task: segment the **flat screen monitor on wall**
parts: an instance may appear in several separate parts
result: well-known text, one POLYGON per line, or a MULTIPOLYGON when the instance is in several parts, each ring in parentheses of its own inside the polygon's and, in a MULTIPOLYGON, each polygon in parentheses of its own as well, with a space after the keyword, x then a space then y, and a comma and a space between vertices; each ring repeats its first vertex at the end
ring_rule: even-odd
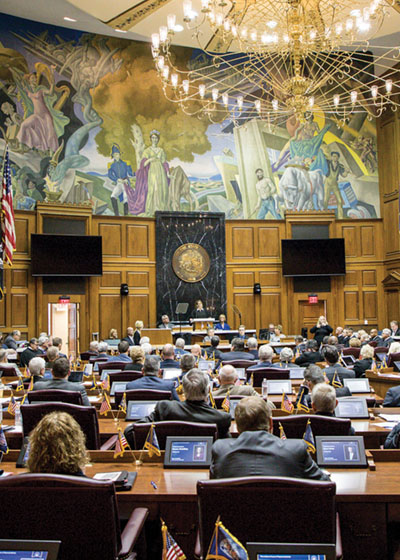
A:
POLYGON ((345 260, 345 246, 343 238, 331 238, 329 239, 286 239, 282 240, 282 255, 283 275, 291 277, 304 276, 328 276, 345 275, 346 271, 345 260))
POLYGON ((43 234, 31 234, 31 271, 33 276, 102 276, 102 236, 63 235, 43 234))

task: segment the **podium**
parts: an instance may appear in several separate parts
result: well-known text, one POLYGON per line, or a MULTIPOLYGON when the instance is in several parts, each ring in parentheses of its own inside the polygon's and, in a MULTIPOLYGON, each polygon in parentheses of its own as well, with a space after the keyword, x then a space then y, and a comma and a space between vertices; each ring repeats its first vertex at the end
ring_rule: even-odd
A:
POLYGON ((198 329, 202 330, 207 329, 213 327, 215 320, 214 318, 193 318, 192 320, 193 330, 198 330, 198 329))

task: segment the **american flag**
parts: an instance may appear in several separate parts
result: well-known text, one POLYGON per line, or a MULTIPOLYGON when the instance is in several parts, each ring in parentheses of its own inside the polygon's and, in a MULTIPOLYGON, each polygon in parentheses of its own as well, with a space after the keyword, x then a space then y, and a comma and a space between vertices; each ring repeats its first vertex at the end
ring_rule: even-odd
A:
POLYGON ((179 546, 170 534, 164 522, 162 524, 163 546, 162 560, 187 560, 185 555, 179 546))
POLYGON ((285 411, 291 414, 293 412, 294 408, 294 406, 286 394, 287 393, 283 393, 282 397, 281 410, 284 411, 285 411))
POLYGON ((221 408, 225 410, 226 412, 230 412, 230 401, 229 390, 228 392, 222 403, 221 408))
POLYGON ((286 440, 287 438, 282 425, 280 421, 279 423, 279 429, 280 439, 282 440, 286 440))
POLYGON ((121 429, 122 428, 118 428, 118 437, 115 448, 114 454, 114 458, 121 456, 125 455, 124 454, 125 449, 129 448, 129 445, 121 429))
POLYGON ((106 414, 112 408, 107 395, 108 394, 104 393, 103 398, 103 400, 101 404, 100 409, 99 411, 101 415, 104 414, 106 414))
POLYGON ((127 410, 126 394, 124 391, 123 396, 119 405, 119 409, 126 414, 127 410))
POLYGON ((8 405, 8 411, 11 415, 15 416, 15 412, 17 408, 17 403, 14 397, 13 392, 11 395, 11 398, 8 405))
POLYGON ((13 200, 11 178, 11 173, 8 148, 7 146, 4 158, 2 193, 2 201, 1 205, 2 211, 2 240, 4 251, 4 259, 11 265, 13 261, 13 253, 16 248, 16 240, 14 219, 13 200))
POLYGON ((104 390, 108 391, 110 387, 110 380, 108 374, 103 381, 102 384, 103 391, 104 390))

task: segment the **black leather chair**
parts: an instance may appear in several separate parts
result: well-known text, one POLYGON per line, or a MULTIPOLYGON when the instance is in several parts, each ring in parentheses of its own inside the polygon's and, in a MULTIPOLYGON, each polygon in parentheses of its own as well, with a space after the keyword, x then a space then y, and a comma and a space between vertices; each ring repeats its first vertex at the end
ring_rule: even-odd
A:
POLYGON ((90 450, 97 450, 95 449, 107 450, 112 449, 117 440, 117 434, 108 439, 107 442, 101 445, 98 419, 95 407, 89 406, 89 407, 59 402, 53 402, 51 403, 43 403, 25 404, 21 406, 21 411, 23 422, 23 430, 24 436, 28 436, 31 431, 35 427, 42 417, 51 412, 56 411, 62 411, 72 415, 80 426, 86 437, 86 447, 90 450))
POLYGON ((122 372, 118 371, 108 374, 109 375, 110 385, 110 389, 112 385, 112 384, 116 382, 127 382, 133 381, 142 377, 143 376, 141 372, 135 371, 131 371, 127 370, 129 371, 124 371, 122 372))
MULTIPOLYGON (((179 421, 164 421, 154 423, 156 433, 160 449, 164 450, 167 436, 210 436, 214 438, 214 441, 217 437, 217 428, 216 424, 210 424, 179 421)), ((134 443, 134 447, 137 451, 143 449, 146 438, 152 424, 150 423, 133 423, 129 428, 131 428, 134 443)))
POLYGON ((227 479, 198 481, 197 488, 199 515, 199 537, 196 547, 196 556, 205 559, 218 516, 226 528, 243 544, 247 542, 298 543, 328 543, 337 545, 337 554, 341 557, 341 545, 335 508, 336 485, 332 482, 306 480, 281 477, 250 477, 227 479))
POLYGON ((83 406, 82 395, 79 391, 69 391, 53 389, 44 390, 32 391, 28 394, 29 403, 40 402, 61 402, 73 404, 83 406))
POLYGON ((103 369, 117 371, 121 372, 126 364, 126 362, 116 362, 118 361, 110 362, 108 361, 104 362, 100 362, 99 360, 98 365, 98 371, 101 376, 103 369))
POLYGON ((170 391, 164 391, 145 389, 139 389, 135 390, 130 390, 123 392, 115 392, 115 403, 118 407, 122 399, 124 392, 126 395, 126 399, 127 403, 130 401, 147 401, 170 400, 172 399, 172 395, 170 391))
POLYGON ((309 419, 311 423, 311 428, 314 436, 339 435, 349 435, 349 431, 351 426, 351 421, 346 419, 316 415, 300 414, 299 415, 285 416, 279 416, 273 417, 273 434, 279 437, 279 423, 281 423, 287 438, 291 438, 302 439, 309 419))
POLYGON ((256 361, 257 360, 237 360, 227 361, 222 358, 222 365, 231 365, 236 368, 244 368, 246 371, 249 366, 255 365, 256 361))
POLYGON ((79 558, 121 560, 129 555, 137 542, 148 514, 147 508, 135 508, 131 514, 125 528, 121 533, 117 501, 114 483, 109 481, 99 481, 83 477, 48 474, 24 474, 0 479, 0 491, 3 506, 0 510, 0 522, 2 539, 57 540, 61 541, 59 560, 75 560, 79 558))
POLYGON ((354 359, 359 359, 360 352, 360 348, 354 347, 351 347, 347 348, 343 348, 342 353, 344 356, 348 355, 352 355, 356 358, 354 359))
POLYGON ((396 362, 400 361, 400 353, 398 352, 396 353, 392 353, 387 355, 387 367, 394 367, 394 362, 396 362))
POLYGON ((270 368, 261 368, 251 371, 247 370, 246 374, 249 381, 253 374, 253 387, 261 387, 263 379, 271 380, 290 379, 290 369, 270 368))
POLYGON ((2 363, 4 364, 0 364, 0 378, 1 376, 8 377, 12 377, 17 375, 14 365, 15 364, 10 364, 2 363))
POLYGON ((387 347, 379 347, 379 346, 374 348, 374 353, 375 357, 378 353, 388 353, 389 348, 387 347))
POLYGON ((85 352, 81 352, 80 355, 80 359, 83 361, 89 361, 91 357, 96 357, 97 355, 97 353, 89 351, 85 352))

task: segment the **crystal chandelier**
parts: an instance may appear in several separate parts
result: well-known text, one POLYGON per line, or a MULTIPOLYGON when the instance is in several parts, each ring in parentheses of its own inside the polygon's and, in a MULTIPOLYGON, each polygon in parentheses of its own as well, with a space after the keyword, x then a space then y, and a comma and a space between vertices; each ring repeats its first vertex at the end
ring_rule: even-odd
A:
POLYGON ((254 117, 278 124, 292 115, 302 118, 306 111, 321 110, 344 122, 355 112, 367 111, 369 118, 378 116, 389 107, 397 111, 400 80, 397 71, 400 54, 399 47, 381 47, 375 44, 374 37, 383 24, 386 8, 380 0, 352 2, 345 0, 328 1, 302 0, 237 0, 229 5, 223 0, 201 0, 202 7, 200 16, 193 11, 191 0, 183 0, 183 20, 197 41, 201 54, 191 62, 188 68, 177 68, 171 51, 177 17, 172 14, 167 17, 167 26, 161 26, 158 33, 152 34, 152 53, 166 96, 171 102, 179 103, 185 113, 209 118, 214 123, 230 118, 237 124, 254 117), (214 36, 204 45, 205 28, 214 36))

